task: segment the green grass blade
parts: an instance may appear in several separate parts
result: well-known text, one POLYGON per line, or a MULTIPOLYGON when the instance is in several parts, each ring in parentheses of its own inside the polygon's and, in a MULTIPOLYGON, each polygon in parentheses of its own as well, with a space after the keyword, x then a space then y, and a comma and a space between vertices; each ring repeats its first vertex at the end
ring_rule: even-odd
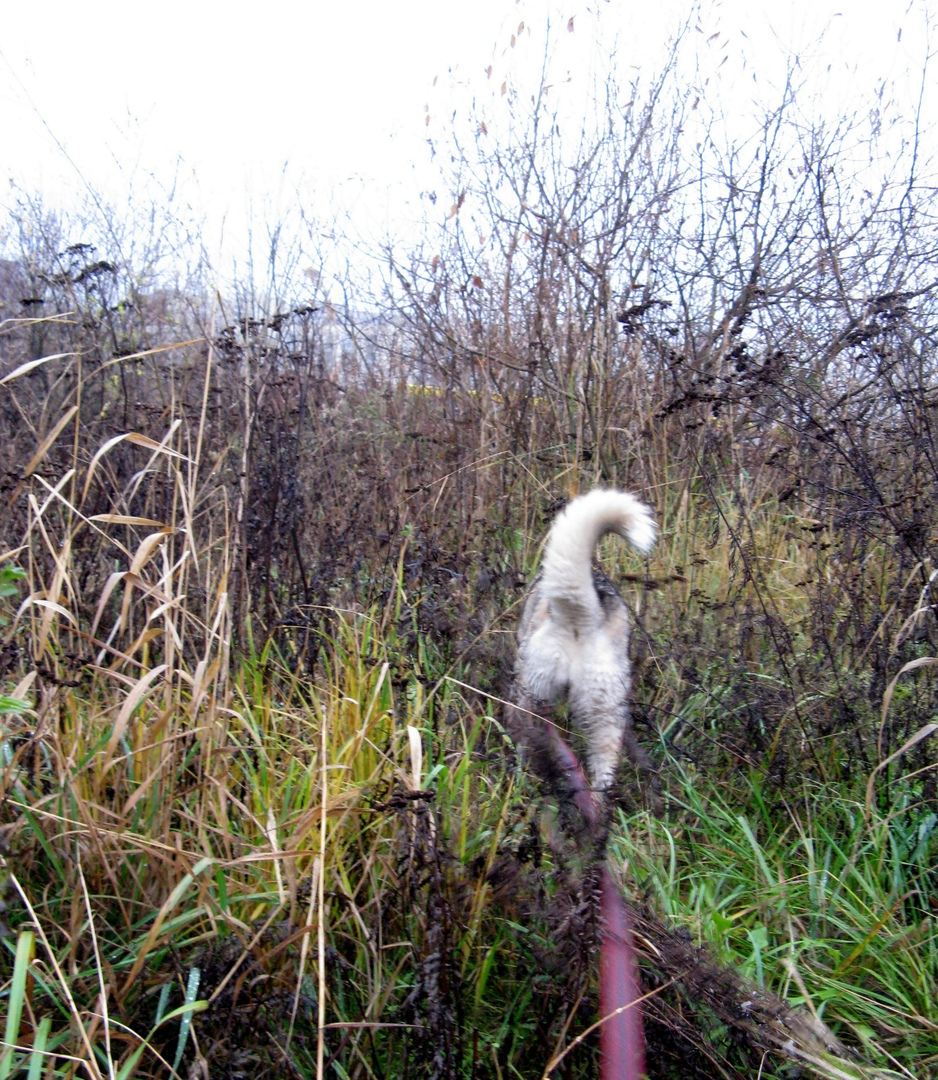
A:
POLYGON ((40 1021, 34 1041, 30 1059, 27 1080, 40 1080, 43 1061, 46 1056, 45 1049, 50 1034, 52 1021, 50 1017, 45 1017, 40 1021))
POLYGON ((182 1059, 190 1028, 193 1011, 193 1007, 199 987, 201 973, 199 968, 193 967, 190 971, 187 985, 184 1010, 182 1014, 176 1052, 172 1071, 177 1072, 182 1059))
POLYGON ((0 1080, 5 1080, 11 1073, 14 1055, 14 1047, 17 1041, 26 994, 27 978, 30 964, 34 955, 35 937, 33 932, 24 930, 18 935, 14 964, 13 976, 10 988, 8 1009, 4 1035, 5 1048, 0 1064, 0 1080))

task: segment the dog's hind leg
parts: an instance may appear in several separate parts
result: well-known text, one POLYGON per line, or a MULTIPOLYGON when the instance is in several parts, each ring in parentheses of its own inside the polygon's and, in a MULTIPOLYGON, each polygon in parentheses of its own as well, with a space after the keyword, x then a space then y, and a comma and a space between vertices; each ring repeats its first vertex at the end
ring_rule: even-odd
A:
POLYGON ((620 717, 598 716, 594 715, 589 725, 587 754, 588 770, 594 789, 597 793, 604 793, 611 787, 614 781, 621 753, 625 725, 620 717))
POLYGON ((520 752, 522 759, 536 775, 546 782, 550 782, 554 769, 552 746, 550 732, 553 727, 549 705, 532 698, 520 685, 516 685, 511 696, 512 704, 507 705, 504 714, 507 731, 520 752))

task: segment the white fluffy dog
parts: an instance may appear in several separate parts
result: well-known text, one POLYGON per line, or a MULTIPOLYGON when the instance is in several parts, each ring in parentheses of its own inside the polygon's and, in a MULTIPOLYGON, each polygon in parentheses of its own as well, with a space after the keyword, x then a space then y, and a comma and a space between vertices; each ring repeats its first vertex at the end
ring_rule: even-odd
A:
POLYGON ((633 496, 616 490, 596 489, 571 501, 552 524, 539 572, 527 598, 518 632, 516 704, 532 714, 566 698, 571 718, 586 738, 588 771, 594 790, 606 790, 614 779, 628 723, 628 701, 630 689, 629 622, 626 606, 612 583, 592 567, 592 555, 601 536, 614 531, 644 554, 654 545, 656 528, 650 509, 633 496))

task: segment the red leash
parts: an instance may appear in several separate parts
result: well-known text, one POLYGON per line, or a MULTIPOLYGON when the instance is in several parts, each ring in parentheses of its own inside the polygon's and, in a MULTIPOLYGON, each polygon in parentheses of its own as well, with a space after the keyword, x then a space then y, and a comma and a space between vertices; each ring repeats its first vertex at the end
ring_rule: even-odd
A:
MULTIPOLYGON (((600 1011, 604 1020, 600 1028, 601 1080, 642 1080, 645 1076, 645 1045, 640 1001, 641 991, 626 906, 604 860, 601 881, 601 912, 604 923, 600 959, 600 1011)), ((577 758, 553 725, 548 725, 555 766, 561 771, 565 786, 588 826, 599 825, 602 805, 590 787, 577 758)))

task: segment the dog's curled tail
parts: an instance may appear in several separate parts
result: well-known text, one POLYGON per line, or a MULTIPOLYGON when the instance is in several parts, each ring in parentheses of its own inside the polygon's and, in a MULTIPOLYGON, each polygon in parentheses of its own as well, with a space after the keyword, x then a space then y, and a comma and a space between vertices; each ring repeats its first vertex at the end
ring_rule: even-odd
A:
POLYGON ((597 612, 599 602, 593 585, 591 564, 595 548, 600 538, 607 533, 614 532, 626 539, 641 553, 649 553, 655 541, 656 527, 649 508, 631 494, 612 489, 595 489, 572 500, 554 521, 549 534, 542 563, 540 588, 548 600, 565 605, 567 617, 590 616, 597 612))

